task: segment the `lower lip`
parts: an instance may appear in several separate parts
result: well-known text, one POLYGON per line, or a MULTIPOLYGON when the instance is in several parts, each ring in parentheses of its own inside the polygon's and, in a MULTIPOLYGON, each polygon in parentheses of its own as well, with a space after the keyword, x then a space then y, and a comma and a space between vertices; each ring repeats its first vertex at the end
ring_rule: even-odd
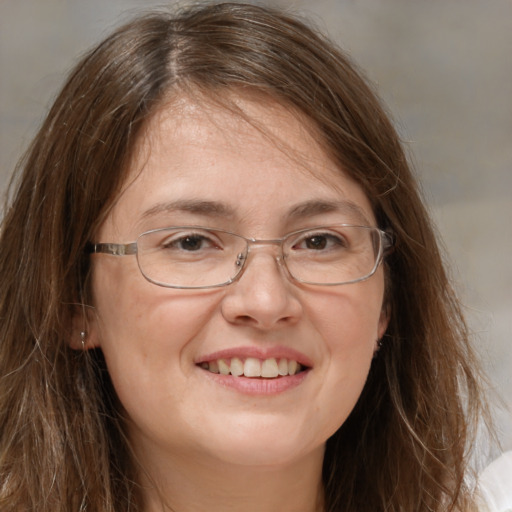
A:
POLYGON ((225 375, 213 373, 203 369, 200 369, 207 378, 211 379, 215 383, 247 395, 254 395, 267 396, 276 395, 285 392, 294 388, 301 384, 307 376, 310 370, 305 370, 293 376, 286 376, 275 378, 250 378, 241 376, 237 377, 230 375, 225 375))

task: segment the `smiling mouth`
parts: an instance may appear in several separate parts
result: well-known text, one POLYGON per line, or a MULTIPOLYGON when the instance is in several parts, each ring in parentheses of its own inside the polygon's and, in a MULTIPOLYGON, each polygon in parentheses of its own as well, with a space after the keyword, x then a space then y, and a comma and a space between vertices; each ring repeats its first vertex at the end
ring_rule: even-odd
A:
POLYGON ((231 375, 235 377, 264 378, 270 379, 296 375, 308 369, 295 360, 283 358, 276 359, 276 358, 261 359, 250 357, 243 359, 235 357, 230 359, 223 358, 210 361, 203 362, 198 365, 203 369, 212 373, 224 375, 231 375))

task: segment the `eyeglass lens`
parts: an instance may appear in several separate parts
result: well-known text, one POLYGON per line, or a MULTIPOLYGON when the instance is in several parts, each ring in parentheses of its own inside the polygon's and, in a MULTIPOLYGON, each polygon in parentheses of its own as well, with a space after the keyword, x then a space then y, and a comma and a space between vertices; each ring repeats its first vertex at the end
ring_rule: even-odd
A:
POLYGON ((374 273, 382 252, 382 233, 377 228, 340 225, 303 230, 287 235, 283 240, 264 241, 252 240, 226 231, 192 227, 167 228, 155 230, 142 234, 137 241, 137 258, 142 273, 151 282, 164 286, 190 288, 221 286, 234 280, 247 263, 250 253, 256 250, 258 245, 280 244, 282 248, 279 257, 292 277, 303 282, 317 284, 342 284, 363 279, 374 273))

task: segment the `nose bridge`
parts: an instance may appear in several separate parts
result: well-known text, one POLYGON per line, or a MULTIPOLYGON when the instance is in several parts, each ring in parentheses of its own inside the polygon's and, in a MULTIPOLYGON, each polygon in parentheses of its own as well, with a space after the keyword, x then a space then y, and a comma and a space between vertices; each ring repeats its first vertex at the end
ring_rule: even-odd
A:
POLYGON ((255 273, 260 274, 258 281, 262 282, 271 276, 269 275, 277 271, 278 278, 282 280, 291 277, 283 258, 283 239, 260 239, 246 238, 246 245, 245 252, 238 253, 236 264, 239 268, 236 278, 237 281, 243 278, 246 273, 251 274, 255 273))
POLYGON ((302 306, 289 282, 289 275, 282 261, 282 241, 278 239, 264 240, 248 239, 247 244, 247 253, 238 255, 238 264, 243 267, 237 277, 238 283, 228 289, 222 303, 223 316, 232 322, 267 329, 297 321, 300 316, 302 306))
POLYGON ((280 267, 283 267, 282 248, 283 239, 247 239, 248 245, 246 258, 247 260, 244 266, 244 272, 254 258, 259 255, 261 256, 265 254, 272 257, 277 262, 280 267))
POLYGON ((268 246, 273 247, 280 252, 283 252, 281 251, 283 240, 281 239, 248 239, 249 253, 259 249, 260 246, 262 248, 268 246))

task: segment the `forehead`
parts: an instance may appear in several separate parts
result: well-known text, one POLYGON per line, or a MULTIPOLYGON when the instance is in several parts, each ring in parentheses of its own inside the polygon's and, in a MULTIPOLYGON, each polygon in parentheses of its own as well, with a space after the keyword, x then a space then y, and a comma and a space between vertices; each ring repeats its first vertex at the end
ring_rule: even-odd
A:
POLYGON ((242 93, 229 91, 220 92, 217 96, 191 92, 172 97, 169 101, 164 101, 149 121, 137 146, 139 158, 135 160, 132 169, 136 172, 148 155, 156 149, 162 150, 162 143, 168 145, 170 152, 174 149, 167 144, 170 135, 174 140, 182 136, 190 146, 194 139, 203 146, 210 143, 222 147, 230 153, 243 152, 248 153, 246 149, 240 145, 240 141, 265 144, 282 153, 283 158, 295 159, 299 170, 308 171, 320 178, 325 178, 330 173, 321 167, 332 168, 328 153, 323 147, 324 138, 314 122, 292 105, 280 102, 258 91, 246 91, 242 93))
POLYGON ((138 215, 134 220, 172 210, 168 205, 179 205, 182 210, 202 209, 203 213, 228 212, 234 217, 252 214, 261 219, 287 214, 292 211, 318 215, 324 211, 332 211, 335 204, 345 202, 344 212, 361 210, 360 218, 373 220, 372 209, 362 189, 333 162, 321 145, 320 137, 312 122, 292 108, 261 96, 233 96, 221 102, 184 96, 162 106, 149 122, 138 144, 126 184, 115 210, 121 215, 138 215))
POLYGON ((141 170, 153 154, 167 152, 169 156, 186 147, 192 148, 195 146, 199 156, 208 147, 222 149, 227 155, 240 156, 253 159, 262 155, 253 150, 265 144, 269 158, 279 155, 282 160, 293 160, 297 171, 307 173, 320 180, 326 180, 335 184, 342 171, 330 158, 325 148, 322 134, 312 121, 291 105, 281 103, 268 96, 256 91, 241 94, 224 92, 215 97, 200 95, 181 95, 162 105, 148 123, 146 129, 137 146, 136 156, 130 170, 134 175, 141 170))

